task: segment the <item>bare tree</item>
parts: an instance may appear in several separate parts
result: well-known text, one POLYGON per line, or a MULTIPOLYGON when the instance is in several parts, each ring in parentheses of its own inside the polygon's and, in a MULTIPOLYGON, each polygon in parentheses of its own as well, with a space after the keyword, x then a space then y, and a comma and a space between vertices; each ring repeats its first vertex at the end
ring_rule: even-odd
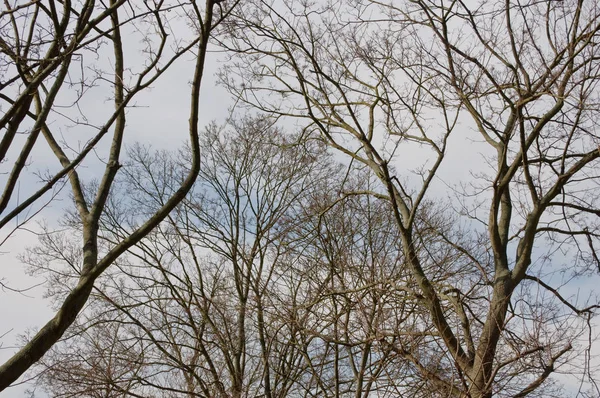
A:
POLYGON ((77 246, 81 253, 77 264, 73 264, 78 274, 59 304, 57 314, 11 358, 0 367, 0 391, 9 386, 57 342, 84 306, 96 280, 117 258, 151 231, 174 209, 192 187, 200 169, 198 119, 199 115, 199 97, 207 48, 213 30, 225 17, 236 2, 223 3, 211 0, 198 4, 161 1, 140 3, 118 0, 103 3, 92 1, 76 2, 51 0, 47 1, 15 2, 6 1, 4 10, 0 12, 0 66, 3 78, 0 97, 3 110, 0 125, 3 135, 0 145, 0 158, 5 165, 14 164, 6 170, 7 177, 0 201, 0 227, 10 235, 10 222, 17 219, 17 229, 23 222, 18 216, 33 208, 36 215, 43 201, 55 194, 66 178, 70 187, 78 220, 81 225, 81 239, 77 246), (193 54, 196 60, 190 87, 189 147, 192 154, 187 172, 168 198, 135 229, 103 249, 98 242, 99 223, 119 169, 122 143, 125 135, 127 110, 136 98, 159 79, 171 66, 187 54, 193 54), (37 163, 29 164, 33 149, 42 146, 43 140, 61 166, 43 178, 41 185, 15 200, 16 188, 22 180, 24 188, 37 163), (110 106, 105 118, 97 123, 83 115, 73 116, 92 88, 105 84, 112 92, 110 106), (106 153, 103 173, 93 192, 85 194, 78 167, 93 151, 106 153), (79 130, 93 132, 81 149, 75 150, 72 142, 61 136, 60 126, 65 120, 77 126, 79 130), (142 39, 143 59, 125 49, 133 43, 125 38, 133 33, 142 39), (111 140, 109 146, 101 145, 102 138, 111 140), (102 64, 105 59, 111 60, 105 68, 102 64), (186 31, 181 34, 181 26, 187 26, 186 31), (68 106, 69 97, 75 97, 68 106))
MULTIPOLYGON (((98 293, 80 322, 40 365, 39 384, 54 396, 88 396, 109 391, 117 396, 174 396, 367 397, 376 392, 379 396, 430 396, 445 391, 442 383, 419 377, 419 371, 440 372, 438 353, 430 352, 431 324, 424 321, 422 304, 408 275, 388 202, 366 194, 378 184, 363 173, 340 186, 341 173, 329 171, 321 179, 315 164, 316 147, 293 154, 299 147, 289 140, 279 141, 280 149, 274 150, 278 135, 274 130, 260 131, 250 134, 206 134, 210 139, 202 146, 206 161, 194 191, 167 220, 143 240, 97 284, 98 293), (117 327, 119 337, 106 338, 105 331, 117 327)), ((105 214, 102 237, 120 236, 134 218, 158 206, 179 179, 177 161, 164 152, 153 155, 139 146, 133 153, 134 166, 121 187, 136 198, 133 203, 120 201, 118 190, 105 214)), ((33 251, 27 261, 40 270, 49 261, 38 261, 44 255, 64 263, 65 245, 58 238, 33 251)), ((56 268, 56 263, 49 271, 57 275, 52 284, 60 287, 70 267, 56 268)), ((423 230, 422 241, 431 243, 437 235, 423 230)), ((460 267, 461 277, 471 272, 460 267)), ((430 219, 428 225, 444 226, 430 219)))
POLYGON ((419 310, 417 298, 408 286, 401 247, 397 243, 397 231, 390 227, 390 209, 387 203, 364 194, 355 194, 359 190, 367 192, 369 178, 362 173, 361 178, 344 184, 344 192, 352 187, 352 195, 322 189, 306 203, 304 221, 293 234, 302 238, 295 251, 288 254, 283 272, 290 281, 288 290, 292 292, 287 309, 286 322, 300 326, 302 352, 307 365, 295 385, 298 396, 311 397, 329 396, 340 397, 397 396, 401 385, 410 384, 410 370, 406 368, 407 362, 385 342, 385 337, 403 333, 402 341, 417 340, 423 335, 414 321, 419 310))
POLYGON ((427 315, 425 322, 434 330, 422 360, 390 336, 386 340, 392 349, 411 361, 423 378, 441 388, 434 396, 482 397, 551 395, 549 378, 558 367, 594 384, 589 361, 579 370, 575 354, 585 351, 580 339, 598 302, 572 302, 560 285, 598 269, 598 156, 598 105, 600 13, 597 2, 489 2, 473 6, 461 1, 359 1, 323 3, 254 1, 245 4, 227 24, 229 39, 223 44, 238 54, 223 69, 222 81, 240 101, 274 116, 304 120, 308 129, 320 133, 323 141, 371 171, 382 183, 375 196, 384 196, 391 206, 407 269, 427 315), (476 131, 488 161, 474 166, 476 173, 463 189, 451 189, 448 194, 460 198, 449 206, 428 206, 445 186, 437 182, 451 153, 464 150, 466 131, 476 131), (558 251, 567 255, 564 265, 552 255, 558 251), (438 238, 424 241, 425 230, 438 238))
MULTIPOLYGON (((40 382, 53 396, 89 395, 91 391, 113 391, 119 396, 158 396, 245 397, 255 396, 286 397, 302 368, 303 358, 294 342, 300 339, 298 326, 286 324, 280 316, 280 306, 288 306, 280 281, 282 277, 276 270, 290 242, 284 239, 300 201, 329 174, 330 163, 320 143, 283 133, 272 126, 270 120, 246 119, 223 128, 213 125, 206 130, 200 144, 204 160, 196 185, 188 195, 155 230, 136 243, 97 284, 90 310, 85 312, 77 327, 72 328, 65 343, 57 346, 38 368, 42 370, 40 382), (121 325, 118 332, 124 351, 110 350, 97 361, 91 361, 87 355, 74 355, 73 347, 85 347, 74 352, 86 352, 107 346, 106 339, 96 329, 112 329, 121 325), (133 370, 115 377, 112 363, 126 363, 134 352, 133 370), (75 373, 62 366, 66 361, 87 370, 75 373)), ((136 221, 151 213, 172 195, 189 166, 187 150, 175 155, 164 152, 154 153, 139 145, 131 153, 131 159, 100 221, 100 237, 112 245, 137 228, 136 221), (131 193, 124 201, 120 190, 131 193)), ((60 253, 65 252, 61 244, 43 242, 26 259, 31 266, 60 280, 76 277, 60 253), (49 269, 40 258, 42 253, 56 260, 49 269)))
MULTIPOLYGON (((233 131, 210 127, 201 146, 205 161, 195 188, 159 227, 134 246, 97 284, 97 293, 81 321, 39 366, 39 385, 53 396, 92 396, 92 391, 110 391, 117 396, 169 396, 310 397, 427 396, 445 390, 442 382, 419 378, 420 371, 438 371, 436 353, 428 352, 433 338, 416 286, 410 279, 388 201, 370 195, 379 184, 363 171, 354 176, 331 164, 320 143, 311 137, 283 135, 263 120, 251 120, 233 125, 233 131), (118 345, 101 330, 118 330, 118 345), (83 371, 72 372, 64 364, 83 371)), ((165 152, 153 153, 140 146, 132 151, 131 164, 119 187, 131 194, 124 202, 117 189, 101 221, 102 236, 109 241, 120 240, 143 214, 153 211, 176 185, 186 165, 165 152)), ((47 242, 26 259, 34 268, 43 269, 47 261, 38 261, 43 254, 59 260, 48 271, 58 276, 52 286, 60 286, 70 268, 61 257, 64 244, 47 242)), ((438 236, 430 231, 422 231, 422 242, 433 242, 438 236)), ((442 228, 441 220, 428 219, 428 224, 442 228)), ((458 266, 457 277, 472 273, 458 266)))
POLYGON ((143 378, 148 375, 144 371, 144 367, 149 361, 140 346, 133 344, 133 338, 127 338, 126 330, 127 325, 115 319, 113 322, 103 322, 92 328, 82 328, 78 330, 79 339, 71 339, 71 345, 62 347, 59 352, 54 347, 40 360, 41 364, 49 366, 39 378, 48 384, 47 388, 55 397, 75 397, 79 396, 105 398, 112 397, 135 396, 144 390, 142 383, 143 378), (93 344, 83 344, 83 342, 93 342, 93 344))

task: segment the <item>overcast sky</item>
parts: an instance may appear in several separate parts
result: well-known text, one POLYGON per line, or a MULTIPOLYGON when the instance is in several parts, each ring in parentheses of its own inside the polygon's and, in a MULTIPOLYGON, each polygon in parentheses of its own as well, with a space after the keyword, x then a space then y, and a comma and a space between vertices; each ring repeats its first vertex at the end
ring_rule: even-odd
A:
MULTIPOLYGON (((188 133, 189 85, 195 60, 191 55, 186 55, 178 62, 149 90, 137 97, 127 115, 126 146, 138 141, 157 149, 177 149, 186 142, 188 133)), ((43 299, 44 287, 37 287, 22 294, 9 291, 0 291, 0 334, 1 338, 0 361, 5 361, 14 351, 13 347, 18 346, 18 336, 29 330, 36 330, 53 316, 48 300, 43 299)), ((481 145, 481 140, 470 129, 466 128, 453 135, 450 141, 451 150, 434 184, 433 194, 445 197, 448 191, 447 187, 462 181, 468 181, 472 173, 481 171, 477 166, 486 163, 486 145, 481 145)), ((207 58, 201 94, 200 119, 201 127, 213 120, 223 122, 227 117, 233 102, 224 89, 216 84, 216 74, 219 67, 219 53, 210 53, 207 58)), ((2 267, 0 274, 11 288, 25 288, 41 283, 42 279, 31 277, 25 273, 25 268, 17 258, 26 248, 35 244, 37 240, 35 234, 26 230, 19 230, 0 249, 2 253, 2 267)), ((86 95, 80 105, 82 113, 93 123, 100 125, 112 106, 108 98, 109 94, 101 88, 86 95)), ((53 129, 62 131, 74 146, 85 143, 92 131, 80 131, 80 127, 74 127, 58 116, 53 129)), ((105 141, 99 149, 79 171, 85 179, 100 177, 105 141)), ((63 212, 63 206, 68 203, 68 196, 62 195, 60 200, 47 207, 41 215, 51 225, 55 225, 63 212)), ((41 145, 34 154, 35 165, 41 172, 46 168, 56 168, 56 159, 41 145)), ((414 147, 402 148, 400 167, 417 164, 423 155, 414 147)), ((600 277, 594 275, 568 292, 584 297, 600 283, 600 277)), ((26 386, 15 386, 3 392, 2 397, 15 398, 23 396, 26 386)), ((61 100, 66 105, 74 92, 65 91, 61 100)), ((36 223, 32 223, 27 227, 32 231, 40 230, 36 223)), ((139 53, 132 51, 127 56, 142 59, 139 53)), ((93 61, 101 66, 106 60, 101 58, 93 61)), ((577 380, 566 380, 575 389, 577 380)), ((34 182, 35 176, 31 175, 29 181, 34 182)), ((134 35, 128 40, 137 40, 134 35)), ((25 193, 28 187, 21 187, 25 193)))

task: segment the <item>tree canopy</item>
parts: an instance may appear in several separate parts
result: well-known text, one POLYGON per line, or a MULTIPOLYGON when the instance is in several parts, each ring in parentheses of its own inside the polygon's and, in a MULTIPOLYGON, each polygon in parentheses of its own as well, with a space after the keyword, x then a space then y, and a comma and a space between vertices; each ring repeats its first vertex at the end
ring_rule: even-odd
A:
POLYGON ((2 228, 68 178, 72 200, 58 226, 43 230, 37 244, 21 256, 30 271, 45 278, 59 311, 0 371, 1 390, 29 368, 36 387, 54 396, 144 397, 151 396, 244 397, 531 397, 598 396, 594 343, 599 297, 584 283, 598 277, 600 117, 600 8, 596 1, 490 2, 341 0, 319 2, 250 0, 242 2, 112 4, 35 2, 12 6, 2 13, 2 59, 9 76, 1 98, 7 104, 1 147, 14 152, 3 198, 2 228), (190 53, 196 59, 190 86, 189 141, 178 151, 154 150, 142 141, 121 154, 128 108, 172 65, 190 53), (69 143, 57 139, 48 115, 60 114, 55 95, 69 87, 77 56, 110 52, 111 65, 102 70, 99 60, 78 79, 81 87, 93 87, 96 80, 113 88, 112 111, 85 146, 68 157, 69 143), (209 40, 223 57, 217 80, 232 96, 229 119, 200 127, 198 98, 209 40), (62 166, 27 199, 14 204, 15 183, 32 167, 26 164, 40 135, 62 166), (78 167, 110 132, 112 136, 101 179, 82 179, 78 167), (135 67, 126 63, 130 43, 142 43, 144 60, 135 67), (144 39, 120 37, 130 27, 144 32, 144 39))

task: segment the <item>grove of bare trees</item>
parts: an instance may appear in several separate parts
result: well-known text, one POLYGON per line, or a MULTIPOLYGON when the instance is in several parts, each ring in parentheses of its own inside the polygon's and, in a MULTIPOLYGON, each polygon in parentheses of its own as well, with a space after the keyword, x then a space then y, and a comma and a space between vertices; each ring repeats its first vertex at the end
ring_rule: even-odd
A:
MULTIPOLYGON (((87 13, 66 2, 49 7, 43 1, 15 5, 2 13, 3 67, 15 75, 1 90, 7 110, 2 145, 22 145, 7 179, 5 224, 68 179, 72 198, 57 228, 43 230, 37 243, 20 256, 27 269, 48 282, 48 294, 60 310, 0 371, 1 390, 29 369, 32 392, 58 397, 566 397, 599 397, 597 348, 599 297, 589 283, 600 274, 600 171, 600 5, 595 1, 385 1, 363 0, 301 1, 250 0, 237 4, 226 0, 201 6, 192 3, 93 4, 87 13), (142 140, 120 155, 128 107, 177 59, 189 53, 197 60, 191 82, 190 140, 178 151, 155 150, 142 140), (74 57, 109 50, 114 64, 106 70, 83 68, 114 90, 111 115, 75 156, 67 157, 68 143, 56 139, 48 117, 64 117, 51 90, 67 90, 74 57), (217 80, 231 95, 233 107, 227 121, 198 126, 199 89, 209 36, 223 58, 217 80), (32 167, 26 162, 40 132, 63 167, 25 202, 10 201, 15 182, 32 167), (103 178, 82 181, 76 167, 112 133, 103 178), (142 70, 125 66, 121 32, 129 26, 144 32, 142 70)), ((94 126, 79 118, 76 125, 94 130, 94 126)), ((95 85, 79 74, 81 87, 95 85)))

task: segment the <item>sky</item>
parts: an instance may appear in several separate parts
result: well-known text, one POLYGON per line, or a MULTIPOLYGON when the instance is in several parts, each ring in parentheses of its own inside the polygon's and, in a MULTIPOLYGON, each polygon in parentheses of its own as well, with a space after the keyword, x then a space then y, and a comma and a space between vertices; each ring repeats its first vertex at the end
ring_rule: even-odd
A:
MULTIPOLYGON (((195 61, 191 55, 186 55, 177 63, 149 90, 139 96, 127 113, 126 146, 139 142, 157 149, 175 150, 186 142, 188 125, 189 82, 195 61)), ((8 290, 0 291, 0 312, 2 321, 0 325, 0 363, 8 358, 18 343, 18 336, 30 330, 35 330, 45 323, 53 314, 49 301, 44 298, 44 287, 40 286, 23 293, 16 293, 8 290)), ((434 185, 434 191, 443 196, 447 186, 459 181, 467 180, 476 167, 487 159, 477 136, 467 129, 452 137, 450 143, 453 147, 434 185)), ((18 230, 0 249, 2 262, 0 274, 11 288, 25 288, 40 284, 44 279, 29 276, 17 256, 36 243, 35 231, 39 231, 39 226, 32 222, 27 229, 18 230)), ((216 84, 221 53, 212 51, 207 58, 201 94, 200 119, 201 126, 215 120, 222 122, 228 117, 233 101, 224 89, 216 84)), ((93 123, 101 123, 111 108, 108 91, 101 84, 97 89, 91 90, 80 104, 81 112, 93 123)), ((74 147, 84 144, 93 130, 82 129, 67 122, 64 118, 56 117, 55 128, 59 129, 74 147)), ((85 179, 98 178, 107 143, 103 141, 98 150, 80 170, 85 179)), ((62 206, 68 203, 69 198, 62 194, 61 200, 46 208, 41 215, 49 225, 57 225, 63 211, 62 206)), ((55 168, 55 160, 46 148, 41 147, 33 156, 35 162, 30 169, 38 167, 40 171, 55 168)), ((127 56, 134 61, 143 62, 143 54, 136 50, 137 36, 132 34, 127 40, 130 47, 127 56)), ((573 289, 572 294, 593 289, 600 281, 597 274, 573 289)), ((24 396, 26 386, 18 385, 3 392, 2 397, 15 398, 24 396)), ((404 162, 411 165, 422 156, 415 148, 404 153, 404 162)), ((73 99, 73 90, 64 92, 59 102, 66 105, 73 99)), ((90 61, 94 65, 108 67, 107 59, 100 58, 90 61)), ((36 177, 31 175, 27 181, 34 185, 36 177)), ((185 29, 181 25, 176 29, 185 29)))

